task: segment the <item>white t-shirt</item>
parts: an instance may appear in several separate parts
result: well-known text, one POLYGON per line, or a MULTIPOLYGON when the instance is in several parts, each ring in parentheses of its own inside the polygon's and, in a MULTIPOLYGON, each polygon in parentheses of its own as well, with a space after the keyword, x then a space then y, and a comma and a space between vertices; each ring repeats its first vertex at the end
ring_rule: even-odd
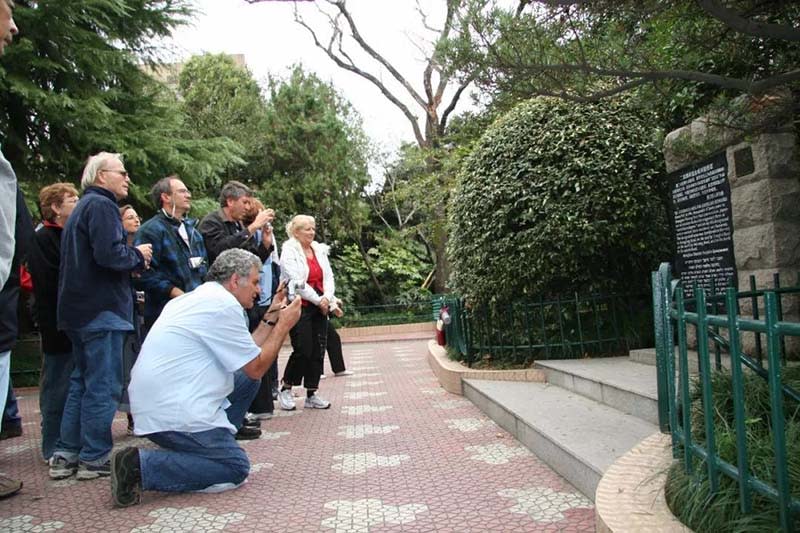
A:
POLYGON ((223 427, 235 432, 234 426, 228 422, 225 410, 230 404, 226 398, 234 389, 234 372, 256 357, 261 352, 249 333, 243 308, 232 294, 216 282, 206 282, 195 290, 169 301, 148 334, 133 369, 128 390, 137 435, 166 431, 197 432, 223 427))

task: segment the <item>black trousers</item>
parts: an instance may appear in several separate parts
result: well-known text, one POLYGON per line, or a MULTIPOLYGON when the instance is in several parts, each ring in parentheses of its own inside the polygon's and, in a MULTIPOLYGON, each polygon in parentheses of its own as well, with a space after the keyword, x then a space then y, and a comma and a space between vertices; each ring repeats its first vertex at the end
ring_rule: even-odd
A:
POLYGON ((283 380, 284 385, 297 386, 303 383, 306 389, 312 391, 318 389, 320 377, 323 371, 323 359, 322 347, 327 340, 328 319, 313 305, 309 305, 302 308, 300 319, 290 332, 290 337, 293 350, 285 368, 283 380))
POLYGON ((327 341, 327 352, 332 371, 335 373, 346 371, 345 363, 343 357, 342 345, 340 337, 332 322, 328 322, 327 341))
MULTIPOLYGON (((272 396, 272 383, 277 381, 278 369, 277 358, 271 366, 267 373, 262 377, 260 386, 252 402, 248 411, 255 414, 271 413, 274 412, 274 404, 272 396)), ((249 331, 252 332, 258 327, 260 321, 269 306, 263 306, 255 305, 247 312, 249 323, 249 331)))

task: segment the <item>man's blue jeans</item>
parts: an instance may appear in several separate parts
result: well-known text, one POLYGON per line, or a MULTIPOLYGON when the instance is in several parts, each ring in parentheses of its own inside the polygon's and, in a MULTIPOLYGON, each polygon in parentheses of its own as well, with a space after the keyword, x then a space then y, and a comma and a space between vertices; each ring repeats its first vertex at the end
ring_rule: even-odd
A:
POLYGON ((71 462, 77 460, 96 466, 102 465, 108 460, 113 444, 111 426, 120 400, 122 388, 122 349, 126 331, 103 331, 72 330, 66 332, 72 342, 74 368, 71 375, 69 391, 63 413, 59 439, 56 445, 54 455, 61 456, 71 462))
MULTIPOLYGON (((143 490, 154 490, 168 492, 205 491, 213 492, 235 488, 245 481, 249 473, 250 464, 247 455, 237 443, 232 433, 223 427, 210 430, 192 433, 167 431, 145 435, 153 442, 165 449, 139 449, 143 490)), ((241 369, 235 373, 234 390, 227 398, 231 404, 225 411, 229 420, 236 428, 240 427, 246 411, 258 390, 261 380, 252 380, 241 369)))
POLYGON ((45 460, 49 459, 52 455, 59 438, 63 412, 70 386, 70 377, 74 367, 72 353, 44 353, 41 376, 39 404, 41 413, 42 453, 45 460))
MULTIPOLYGON (((9 349, 8 351, 0 352, 0 405, 5 405, 10 379, 10 357, 11 353, 9 349)), ((2 417, 0 417, 0 429, 2 429, 2 417)))
POLYGON ((19 411, 17 399, 13 389, 11 381, 9 380, 6 402, 2 415, 2 427, 12 426, 21 427, 22 421, 19 411))

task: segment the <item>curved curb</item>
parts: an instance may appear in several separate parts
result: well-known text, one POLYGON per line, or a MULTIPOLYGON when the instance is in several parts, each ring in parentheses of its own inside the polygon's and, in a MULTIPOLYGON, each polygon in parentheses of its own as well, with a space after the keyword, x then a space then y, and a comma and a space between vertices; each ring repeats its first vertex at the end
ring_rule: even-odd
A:
POLYGON ((693 532, 673 515, 667 505, 664 494, 667 472, 672 460, 670 436, 657 432, 643 440, 614 463, 606 470, 597 487, 595 498, 596 520, 596 529, 597 533, 652 532, 693 532))
POLYGON ((428 344, 428 362, 442 387, 447 391, 454 394, 463 395, 462 379, 471 379, 505 381, 516 381, 545 382, 545 372, 540 369, 500 370, 478 370, 469 368, 458 362, 450 360, 447 356, 445 348, 439 345, 432 339, 428 344))
POLYGON ((372 337, 385 337, 389 339, 416 338, 425 338, 429 339, 435 336, 435 322, 425 322, 423 323, 414 323, 393 325, 350 327, 336 328, 343 341, 352 342, 359 342, 360 340, 372 337))

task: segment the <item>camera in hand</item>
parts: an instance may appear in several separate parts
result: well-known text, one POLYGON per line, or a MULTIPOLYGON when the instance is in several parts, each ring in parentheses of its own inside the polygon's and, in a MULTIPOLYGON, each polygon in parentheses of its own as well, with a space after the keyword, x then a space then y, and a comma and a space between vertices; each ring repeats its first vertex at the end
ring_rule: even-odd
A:
POLYGON ((286 285, 287 289, 287 301, 292 302, 296 296, 297 290, 301 290, 305 289, 305 281, 297 280, 289 280, 286 285))

